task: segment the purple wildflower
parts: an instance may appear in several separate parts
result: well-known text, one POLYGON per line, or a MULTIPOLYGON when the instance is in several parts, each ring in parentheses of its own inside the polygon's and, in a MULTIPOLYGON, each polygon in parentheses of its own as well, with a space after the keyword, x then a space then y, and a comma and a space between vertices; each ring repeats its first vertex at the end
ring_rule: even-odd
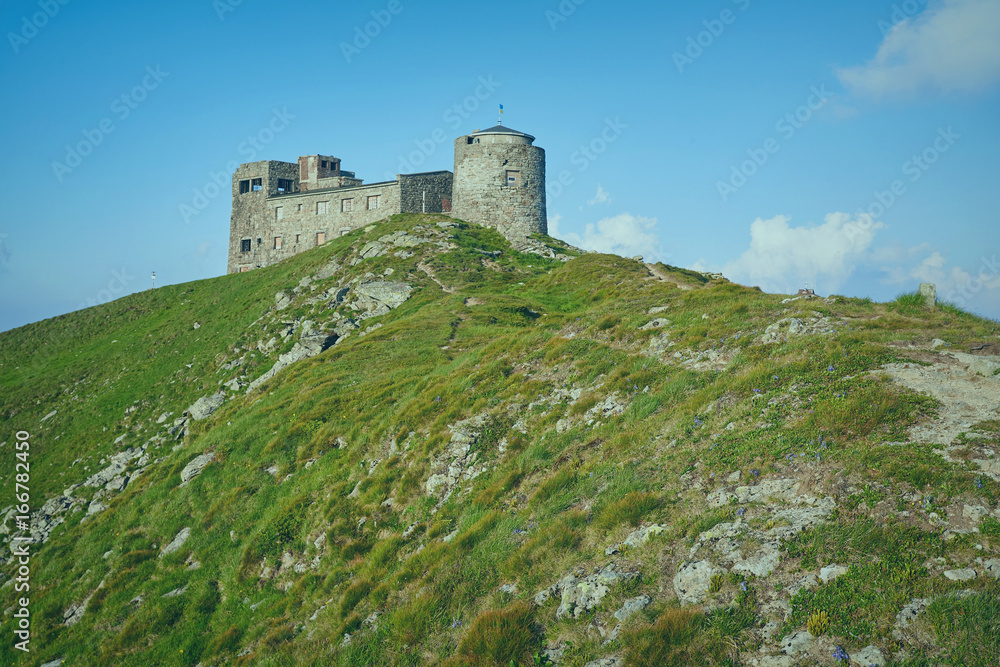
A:
POLYGON ((747 586, 745 581, 741 581, 741 584, 740 584, 742 592, 747 592, 747 586))
POLYGON ((842 646, 838 645, 833 653, 833 658, 838 662, 846 662, 849 660, 849 656, 842 646))
POLYGON ((742 507, 737 510, 737 515, 742 517, 745 513, 746 509, 742 507))

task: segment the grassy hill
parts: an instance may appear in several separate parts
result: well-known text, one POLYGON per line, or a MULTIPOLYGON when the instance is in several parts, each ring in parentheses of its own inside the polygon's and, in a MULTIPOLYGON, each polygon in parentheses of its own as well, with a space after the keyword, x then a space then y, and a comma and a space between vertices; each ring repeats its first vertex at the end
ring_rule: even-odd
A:
POLYGON ((576 251, 549 237, 536 243, 542 254, 517 252, 492 230, 434 215, 401 215, 261 270, 153 290, 0 334, 2 526, 3 664, 130 665, 690 665, 839 664, 935 664, 1000 664, 1000 338, 997 324, 946 305, 929 310, 912 294, 887 304, 843 297, 792 299, 671 267, 576 251), (15 489, 18 431, 29 433, 31 530, 17 531, 15 489), (15 593, 18 564, 11 537, 31 535, 30 593, 15 593), (30 597, 30 654, 14 649, 18 597, 30 597))

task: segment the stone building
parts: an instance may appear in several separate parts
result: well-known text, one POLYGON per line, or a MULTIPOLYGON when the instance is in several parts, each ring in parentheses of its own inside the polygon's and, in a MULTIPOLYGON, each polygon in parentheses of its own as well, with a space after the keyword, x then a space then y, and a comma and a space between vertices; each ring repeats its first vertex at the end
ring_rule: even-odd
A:
POLYGON ((452 215, 461 220, 496 227, 509 237, 522 237, 537 233, 547 233, 545 186, 545 150, 533 145, 533 136, 498 125, 486 130, 479 130, 455 140, 455 170, 452 215))
POLYGON ((341 169, 341 159, 326 155, 300 156, 297 163, 264 161, 242 164, 233 174, 228 274, 266 266, 397 213, 445 213, 462 220, 492 226, 512 240, 546 232, 544 150, 531 145, 535 137, 499 126, 458 138, 455 143, 455 173, 444 171, 397 175, 396 180, 366 184, 353 173, 341 169))

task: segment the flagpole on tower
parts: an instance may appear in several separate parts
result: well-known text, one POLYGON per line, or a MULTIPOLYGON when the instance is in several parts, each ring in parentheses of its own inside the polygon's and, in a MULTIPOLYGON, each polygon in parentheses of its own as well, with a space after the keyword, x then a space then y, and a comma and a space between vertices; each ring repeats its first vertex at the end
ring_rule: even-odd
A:
POLYGON ((498 125, 502 125, 503 106, 501 103, 499 106, 499 114, 498 125))

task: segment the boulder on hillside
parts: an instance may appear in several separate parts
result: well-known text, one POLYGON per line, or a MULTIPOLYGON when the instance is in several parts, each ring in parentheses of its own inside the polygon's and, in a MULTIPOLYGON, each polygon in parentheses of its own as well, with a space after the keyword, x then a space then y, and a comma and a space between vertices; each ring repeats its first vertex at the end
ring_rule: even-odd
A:
POLYGON ((184 486, 193 478, 201 474, 205 467, 211 462, 215 460, 215 453, 205 453, 194 458, 185 466, 180 475, 181 479, 181 486, 184 486))
POLYGON ((220 391, 213 395, 200 398, 192 405, 186 411, 193 420, 200 420, 208 417, 224 403, 226 396, 225 391, 220 391))

